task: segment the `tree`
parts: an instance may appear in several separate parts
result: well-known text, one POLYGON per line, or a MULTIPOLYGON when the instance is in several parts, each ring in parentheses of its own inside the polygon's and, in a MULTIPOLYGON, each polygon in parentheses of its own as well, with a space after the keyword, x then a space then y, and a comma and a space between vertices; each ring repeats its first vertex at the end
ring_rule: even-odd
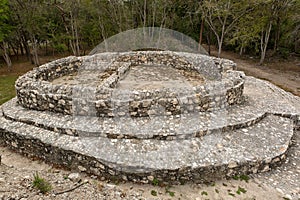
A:
POLYGON ((230 0, 204 0, 199 2, 199 7, 203 16, 204 14, 205 21, 216 36, 218 44, 218 57, 220 57, 225 36, 232 30, 234 26, 238 21, 241 18, 247 13, 253 10, 257 6, 252 1, 240 0, 242 1, 230 0))
MULTIPOLYGON (((266 56, 266 53, 270 37, 272 28, 277 21, 278 30, 276 31, 280 31, 279 26, 280 28, 280 25, 281 15, 286 12, 287 9, 292 6, 295 1, 291 0, 270 0, 268 1, 263 1, 261 4, 260 10, 262 11, 261 14, 261 37, 260 44, 261 52, 261 56, 259 64, 263 64, 264 61, 266 56)), ((279 35, 275 35, 275 48, 277 48, 277 43, 279 35)))
POLYGON ((9 10, 8 1, 6 0, 0 0, 0 41, 0 47, 2 56, 4 59, 8 67, 12 67, 12 63, 9 54, 9 50, 8 46, 7 39, 12 29, 12 27, 9 23, 9 10))

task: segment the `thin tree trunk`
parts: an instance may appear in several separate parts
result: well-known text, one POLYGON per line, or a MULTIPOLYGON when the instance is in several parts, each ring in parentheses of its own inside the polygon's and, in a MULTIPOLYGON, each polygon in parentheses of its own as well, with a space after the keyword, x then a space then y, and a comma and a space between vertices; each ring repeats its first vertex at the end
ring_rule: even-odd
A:
POLYGON ((77 56, 77 51, 76 44, 74 44, 74 38, 76 38, 75 33, 74 22, 72 12, 70 12, 70 14, 71 20, 70 18, 71 23, 71 27, 72 39, 69 40, 70 44, 70 46, 74 55, 77 56))
POLYGON ((276 22, 277 28, 276 26, 275 37, 274 42, 274 46, 273 50, 275 54, 277 50, 277 49, 280 36, 280 26, 281 22, 280 17, 278 17, 276 22))
POLYGON ((208 50, 208 54, 211 55, 211 30, 209 30, 209 34, 207 36, 208 50))
POLYGON ((267 48, 270 35, 270 34, 272 27, 272 22, 269 22, 269 24, 267 29, 264 33, 264 31, 262 31, 261 40, 261 58, 259 64, 260 65, 262 65, 265 59, 266 53, 267 48))
POLYGON ((146 27, 146 23, 147 17, 146 18, 147 12, 147 0, 144 0, 144 9, 143 13, 144 23, 143 22, 144 27, 146 27))
POLYGON ((74 21, 75 34, 76 44, 76 52, 77 54, 75 55, 79 56, 80 54, 79 39, 78 32, 78 28, 77 23, 78 22, 74 21))
POLYGON ((3 50, 2 55, 8 67, 11 68, 12 64, 9 54, 7 51, 8 47, 8 44, 7 43, 3 41, 1 45, 2 50, 2 52, 3 50))
POLYGON ((24 50, 23 45, 21 41, 19 41, 19 44, 22 57, 24 54, 24 50))
POLYGON ((218 43, 218 58, 220 58, 221 53, 222 49, 223 39, 224 41, 225 29, 226 18, 223 23, 221 35, 221 38, 217 37, 218 43))
POLYGON ((199 52, 202 44, 203 33, 204 25, 204 18, 202 18, 201 23, 200 31, 199 36, 199 41, 198 50, 199 52))
POLYGON ((23 35, 22 37, 22 41, 26 54, 27 59, 30 61, 32 61, 30 54, 30 50, 27 40, 26 36, 23 35))
POLYGON ((32 38, 32 53, 33 61, 35 66, 39 66, 40 64, 38 54, 38 45, 34 35, 30 38, 32 38))
POLYGON ((11 50, 12 48, 14 55, 15 57, 16 55, 18 61, 18 48, 17 48, 12 44, 10 43, 9 45, 11 50))

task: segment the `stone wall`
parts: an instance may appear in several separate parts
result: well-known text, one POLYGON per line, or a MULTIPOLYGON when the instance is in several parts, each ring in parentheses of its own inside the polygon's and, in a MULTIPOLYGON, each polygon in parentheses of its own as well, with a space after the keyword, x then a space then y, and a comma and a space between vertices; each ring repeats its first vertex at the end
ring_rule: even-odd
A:
POLYGON ((282 163, 286 160, 286 152, 273 158, 266 158, 265 160, 245 161, 241 163, 232 162, 221 165, 212 166, 188 167, 177 170, 158 170, 151 172, 130 173, 126 172, 124 168, 119 169, 115 166, 111 164, 101 163, 100 161, 93 157, 76 152, 56 147, 50 144, 45 144, 41 141, 37 139, 30 139, 26 137, 8 132, 4 130, 0 129, 0 144, 4 143, 18 152, 26 155, 40 158, 49 162, 75 170, 93 174, 99 177, 104 177, 108 179, 130 181, 141 183, 152 183, 154 179, 165 184, 182 184, 186 182, 192 181, 201 183, 213 180, 217 178, 227 178, 235 175, 242 174, 242 175, 269 171, 270 169, 274 168, 282 163))
POLYGON ((135 52, 117 53, 80 57, 70 57, 61 59, 41 66, 27 73, 19 78, 16 83, 16 89, 19 104, 27 108, 39 110, 47 110, 66 114, 87 115, 93 115, 105 117, 123 116, 128 115, 134 117, 154 115, 160 115, 159 111, 155 105, 159 105, 165 109, 164 115, 174 115, 182 113, 212 111, 241 102, 242 98, 244 82, 244 75, 242 72, 234 71, 236 65, 232 61, 194 54, 169 52, 157 52, 135 52), (182 88, 175 91, 171 89, 149 90, 136 90, 130 91, 125 94, 121 91, 115 89, 120 79, 124 78, 132 66, 141 64, 146 65, 154 65, 170 66, 179 69, 201 72, 205 76, 206 82, 204 85, 200 85, 190 88, 182 88), (75 72, 79 73, 85 70, 97 69, 98 62, 105 62, 109 63, 100 71, 111 70, 111 75, 95 88, 86 87, 81 85, 72 86, 56 84, 52 84, 51 81, 59 77, 75 72))

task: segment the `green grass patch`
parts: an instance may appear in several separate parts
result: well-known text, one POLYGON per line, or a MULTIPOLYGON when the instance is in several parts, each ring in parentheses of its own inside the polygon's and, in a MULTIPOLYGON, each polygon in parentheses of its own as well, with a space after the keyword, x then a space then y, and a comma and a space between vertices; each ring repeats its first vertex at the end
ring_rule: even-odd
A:
POLYGON ((157 196, 157 192, 155 190, 151 190, 151 195, 156 196, 157 196))
POLYGON ((251 178, 247 175, 237 175, 233 177, 234 180, 238 180, 247 182, 248 183, 250 179, 251 178))
POLYGON ((236 192, 239 196, 241 193, 245 193, 248 191, 246 189, 239 186, 237 191, 236 192))
POLYGON ((17 75, 9 75, 5 76, 0 76, 0 105, 7 101, 11 99, 16 96, 15 89, 15 85, 14 87, 15 82, 18 77, 17 75))
POLYGON ((159 185, 159 180, 156 178, 154 178, 152 182, 152 185, 157 186, 159 185))
POLYGON ((172 197, 176 196, 175 195, 175 192, 171 191, 170 192, 170 188, 168 185, 165 189, 166 194, 167 193, 172 197))
POLYGON ((32 183, 34 188, 37 188, 40 192, 44 194, 52 190, 52 187, 50 183, 43 178, 41 178, 38 174, 37 172, 35 175, 34 173, 34 179, 32 183))

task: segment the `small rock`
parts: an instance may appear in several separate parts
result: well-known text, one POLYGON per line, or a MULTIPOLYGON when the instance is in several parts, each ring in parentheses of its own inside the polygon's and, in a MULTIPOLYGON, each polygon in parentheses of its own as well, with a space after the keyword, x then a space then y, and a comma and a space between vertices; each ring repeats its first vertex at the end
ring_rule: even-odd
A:
POLYGON ((82 172, 86 171, 87 169, 86 168, 82 166, 78 166, 78 169, 82 172))
POLYGON ((147 176, 147 177, 149 181, 153 181, 154 180, 154 176, 147 176))
POLYGON ((111 189, 116 188, 116 185, 112 184, 106 184, 106 188, 111 189))
POLYGON ((279 194, 284 194, 282 190, 283 189, 277 188, 276 187, 277 192, 281 193, 279 194))
POLYGON ((123 175, 122 178, 125 182, 126 181, 128 180, 127 176, 123 175))
POLYGON ((287 199, 291 199, 290 200, 292 199, 292 196, 288 194, 287 193, 284 197, 287 199))
POLYGON ((268 166, 267 164, 261 172, 266 172, 270 170, 269 164, 268 166))
POLYGON ((232 161, 230 161, 228 165, 228 168, 232 169, 233 168, 237 167, 238 165, 236 162, 232 161))
POLYGON ((72 173, 68 175, 68 179, 70 179, 72 181, 76 182, 80 180, 80 174, 78 173, 72 173))
POLYGON ((265 163, 267 164, 271 163, 272 159, 273 158, 269 157, 265 159, 265 163))
POLYGON ((223 145, 219 143, 217 145, 218 150, 219 149, 223 148, 223 145))

